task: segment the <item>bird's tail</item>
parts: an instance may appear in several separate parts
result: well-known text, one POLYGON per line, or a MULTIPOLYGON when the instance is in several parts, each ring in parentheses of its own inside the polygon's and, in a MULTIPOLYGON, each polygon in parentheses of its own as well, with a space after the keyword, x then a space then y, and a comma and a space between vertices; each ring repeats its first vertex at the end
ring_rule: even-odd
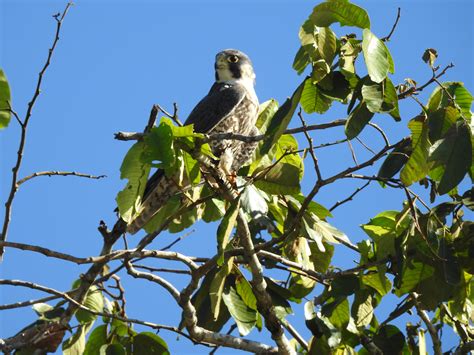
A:
POLYGON ((150 192, 142 204, 140 213, 135 219, 128 224, 126 231, 133 235, 141 229, 153 218, 160 208, 164 206, 168 202, 171 197, 180 191, 178 186, 170 179, 163 175, 155 188, 150 192))

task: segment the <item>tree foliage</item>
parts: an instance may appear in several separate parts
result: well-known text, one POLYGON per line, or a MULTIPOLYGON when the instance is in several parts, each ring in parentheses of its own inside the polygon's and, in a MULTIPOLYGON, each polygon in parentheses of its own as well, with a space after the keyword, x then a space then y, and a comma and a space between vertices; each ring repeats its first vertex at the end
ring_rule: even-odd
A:
MULTIPOLYGON (((254 160, 239 171, 236 191, 229 191, 212 163, 215 159, 207 143, 215 137, 194 133, 192 126, 178 126, 173 115, 165 115, 131 147, 120 168, 121 176, 127 183, 116 199, 121 218, 127 222, 137 216, 146 182, 152 168, 161 168, 181 189, 145 227, 147 235, 136 244, 137 251, 115 256, 131 276, 146 279, 167 289, 177 301, 177 310, 183 311, 181 324, 172 329, 197 342, 238 348, 235 342, 207 334, 220 334, 228 323, 235 324, 241 337, 246 337, 251 330, 270 331, 281 352, 311 354, 426 353, 426 331, 432 339, 434 353, 441 354, 441 328, 450 326, 459 337, 459 351, 474 341, 472 318, 474 259, 474 223, 464 217, 474 209, 474 189, 467 187, 474 178, 472 96, 461 82, 441 82, 442 71, 435 64, 437 52, 430 48, 423 57, 433 77, 426 85, 418 86, 412 79, 395 85, 391 79, 395 65, 385 38, 371 31, 369 16, 363 8, 344 0, 331 0, 317 5, 299 30, 301 45, 292 65, 302 81, 281 106, 274 99, 261 104, 257 125, 262 132, 254 160), (381 211, 360 227, 368 238, 353 245, 350 236, 336 228, 329 208, 317 203, 320 188, 331 188, 335 181, 348 178, 378 182, 381 195, 388 189, 398 189, 406 198, 398 210, 381 211), (161 231, 181 232, 202 219, 205 223, 217 223, 216 246, 213 256, 199 264, 184 256, 157 251, 154 257, 182 261, 191 269, 189 285, 181 291, 167 285, 159 273, 137 271, 134 267, 135 258, 147 259, 145 249, 161 231), (386 144, 366 162, 347 167, 332 176, 321 172, 310 134, 311 130, 344 126, 345 140, 357 139, 379 114, 389 115, 401 125, 407 125, 410 135, 391 145, 385 133, 375 126, 386 144), (420 112, 415 118, 401 117, 399 108, 403 101, 428 88, 430 83, 434 91, 426 103, 418 101, 420 112), (342 271, 331 261, 335 247, 354 249, 359 254, 358 267, 342 271), (304 307, 305 323, 313 336, 303 340, 293 332, 288 317, 295 307, 304 307), (346 106, 347 119, 325 123, 318 127, 307 126, 304 116, 319 124, 323 114, 337 104, 346 106), (381 319, 377 308, 389 294, 399 298, 388 318, 381 319), (305 171, 314 167, 316 182, 308 194, 303 194, 301 184, 305 171), (392 322, 413 310, 421 319, 401 330, 392 322), (333 24, 354 27, 351 34, 338 36, 333 24), (429 202, 410 188, 415 184, 424 185, 429 202), (377 173, 353 174, 380 161, 377 173), (277 268, 286 270, 288 277, 284 282, 275 277, 277 268), (302 129, 288 129, 289 122, 300 118, 302 129), (294 136, 304 132, 306 139, 304 148, 294 136), (281 329, 288 329, 289 342, 281 329)), ((168 345, 153 332, 135 332, 134 323, 160 329, 152 323, 127 319, 119 298, 114 300, 100 286, 113 275, 106 264, 111 260, 114 231, 105 231, 103 260, 94 262, 86 274, 93 277, 86 282, 76 281, 67 296, 56 303, 36 303, 33 307, 39 318, 30 328, 67 321, 74 315, 78 325, 62 345, 64 354, 169 353, 168 345)), ((0 128, 8 125, 10 93, 4 74, 0 70, 0 128)), ((33 341, 16 348, 18 354, 28 354, 41 345, 33 341)), ((249 345, 242 350, 257 351, 249 345)), ((344 203, 354 198, 358 189, 344 203)))

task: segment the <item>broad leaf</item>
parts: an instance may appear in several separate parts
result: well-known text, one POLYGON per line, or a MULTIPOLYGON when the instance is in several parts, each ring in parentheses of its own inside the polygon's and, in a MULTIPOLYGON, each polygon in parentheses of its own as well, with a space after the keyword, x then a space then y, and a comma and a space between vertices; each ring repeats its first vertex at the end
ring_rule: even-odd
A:
POLYGON ((440 194, 447 193, 458 185, 462 180, 471 167, 472 159, 471 133, 469 128, 464 122, 460 121, 455 124, 447 133, 444 139, 437 141, 432 147, 429 158, 434 164, 434 168, 440 165, 444 167, 444 172, 438 185, 437 189, 440 194))
POLYGON ((387 48, 383 42, 379 39, 368 29, 364 29, 362 46, 363 52, 369 75, 372 81, 379 83, 383 81, 387 76, 388 72, 393 72, 393 61, 387 48))
POLYGON ((423 281, 433 275, 434 269, 429 265, 419 262, 414 262, 406 264, 402 272, 401 283, 399 287, 395 290, 395 294, 400 297, 407 293, 411 291, 416 287, 423 281))
POLYGON ((303 82, 294 92, 291 98, 287 99, 284 104, 280 106, 276 113, 273 116, 269 124, 268 128, 266 132, 266 138, 259 149, 258 156, 262 156, 268 153, 273 146, 284 132, 286 129, 293 115, 300 100, 301 93, 305 84, 303 82))
POLYGON ((260 131, 262 134, 266 133, 269 124, 270 124, 271 120, 278 109, 278 103, 275 99, 271 99, 259 105, 259 111, 256 126, 260 131))
POLYGON ((145 149, 145 143, 139 142, 133 145, 127 153, 120 168, 120 179, 128 179, 128 182, 124 189, 118 193, 116 200, 121 218, 128 223, 133 220, 137 213, 139 206, 147 181, 150 169, 150 165, 146 164, 141 161, 141 157, 145 149))
POLYGON ((344 0, 334 0, 332 1, 324 2, 316 6, 310 16, 310 20, 317 26, 322 27, 327 27, 333 23, 337 22, 342 26, 353 26, 361 28, 370 28, 370 20, 366 11, 359 7, 344 0))
MULTIPOLYGON (((91 286, 88 292, 85 300, 83 305, 89 309, 96 312, 102 312, 104 305, 104 298, 101 291, 95 286, 91 286)), ((79 309, 75 315, 77 319, 80 323, 88 323, 94 321, 97 317, 97 316, 83 309, 79 309)))
POLYGON ((312 113, 314 112, 319 113, 323 113, 327 111, 330 107, 331 103, 331 99, 322 94, 316 85, 311 82, 314 81, 310 78, 305 81, 303 90, 301 96, 300 102, 303 109, 306 113, 312 113))
POLYGON ((227 262, 220 267, 210 285, 209 293, 211 304, 211 311, 213 315, 214 320, 218 319, 220 311, 220 307, 222 302, 222 294, 224 289, 224 285, 227 277, 230 273, 232 269, 233 265, 234 257, 230 257, 227 262))
POLYGON ((301 46, 295 56, 293 63, 293 67, 297 72, 298 75, 302 74, 310 62, 310 57, 303 46, 301 46))
POLYGON ((374 315, 374 309, 372 304, 373 300, 372 296, 366 289, 362 289, 357 291, 354 298, 354 301, 351 308, 351 313, 357 327, 364 327, 370 324, 374 315))
POLYGON ((63 342, 62 347, 63 355, 83 355, 85 348, 85 343, 86 335, 93 326, 93 322, 88 323, 80 324, 76 329, 75 333, 71 337, 67 339, 63 342))
POLYGON ((403 183, 408 186, 417 181, 418 181, 426 176, 430 167, 428 162, 429 150, 431 145, 428 136, 428 128, 426 120, 424 116, 419 116, 409 122, 408 126, 411 131, 412 145, 413 152, 401 172, 400 177, 403 183))
POLYGON ((300 185, 299 181, 300 173, 300 169, 293 165, 285 163, 278 163, 270 167, 266 167, 256 170, 253 174, 258 174, 259 178, 254 183, 256 187, 270 194, 297 194, 300 190, 300 185))
POLYGON ((225 215, 221 223, 218 228, 217 233, 217 251, 218 255, 217 264, 222 266, 224 262, 224 252, 227 246, 232 231, 235 225, 237 217, 239 212, 240 204, 240 200, 236 200, 238 201, 232 203, 227 210, 225 215))
POLYGON ((335 56, 337 46, 335 33, 328 27, 318 27, 317 30, 318 32, 317 37, 317 41, 318 51, 320 55, 328 65, 331 65, 335 56))
POLYGON ((170 353, 168 347, 166 343, 162 338, 155 334, 151 332, 142 332, 133 337, 133 344, 134 354, 152 354, 169 355, 170 353))
POLYGON ((411 139, 406 139, 403 143, 394 149, 387 157, 380 168, 377 176, 381 178, 385 178, 389 179, 396 175, 402 168, 408 160, 412 152, 411 139))
POLYGON ((235 320, 238 327, 239 332, 241 336, 246 336, 252 329, 256 325, 258 317, 258 312, 255 310, 247 306, 241 297, 238 293, 234 286, 230 285, 226 285, 223 295, 223 300, 229 312, 235 320))
POLYGON ((10 122, 11 116, 10 109, 11 101, 11 97, 10 88, 4 72, 0 68, 0 129, 6 128, 10 122))
POLYGON ((380 268, 374 272, 369 272, 361 276, 361 282, 366 285, 374 289, 382 296, 386 295, 391 289, 391 283, 387 276, 385 275, 384 268, 380 268))
POLYGON ((84 355, 94 355, 99 354, 100 349, 103 345, 107 343, 107 324, 102 324, 94 329, 89 336, 84 351, 84 355))
POLYGON ((359 134, 372 118, 374 114, 368 110, 367 106, 365 102, 361 102, 350 114, 345 125, 345 133, 348 139, 352 139, 359 135, 359 134))

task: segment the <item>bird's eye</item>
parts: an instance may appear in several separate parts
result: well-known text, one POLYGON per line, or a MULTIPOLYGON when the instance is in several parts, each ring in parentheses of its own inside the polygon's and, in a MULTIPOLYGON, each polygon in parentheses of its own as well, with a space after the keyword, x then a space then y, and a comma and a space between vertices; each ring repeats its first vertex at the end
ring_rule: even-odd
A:
POLYGON ((231 55, 227 57, 228 62, 233 63, 237 63, 239 61, 239 57, 235 55, 231 55))

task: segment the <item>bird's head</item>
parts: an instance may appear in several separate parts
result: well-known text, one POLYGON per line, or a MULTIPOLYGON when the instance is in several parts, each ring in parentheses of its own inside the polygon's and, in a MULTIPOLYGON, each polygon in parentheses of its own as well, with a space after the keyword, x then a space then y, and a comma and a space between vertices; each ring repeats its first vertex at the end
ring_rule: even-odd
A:
POLYGON ((239 50, 232 49, 228 49, 218 53, 216 56, 215 67, 216 82, 231 82, 242 81, 254 85, 255 79, 255 75, 251 61, 248 56, 239 50))

